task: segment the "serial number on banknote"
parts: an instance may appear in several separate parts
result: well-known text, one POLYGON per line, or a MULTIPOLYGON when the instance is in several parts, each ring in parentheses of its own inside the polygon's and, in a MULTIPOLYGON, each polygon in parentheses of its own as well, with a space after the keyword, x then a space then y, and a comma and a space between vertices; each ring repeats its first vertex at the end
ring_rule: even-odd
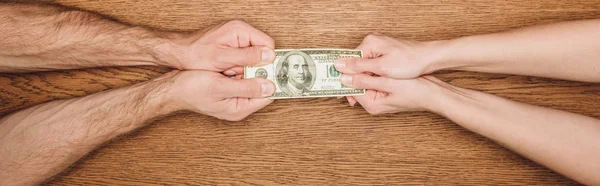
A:
POLYGON ((344 86, 340 82, 341 73, 335 69, 334 64, 338 58, 349 58, 353 57, 362 58, 362 50, 336 49, 279 49, 274 51, 276 52, 276 58, 273 63, 265 66, 257 67, 244 67, 244 79, 255 78, 264 78, 273 81, 276 86, 276 92, 270 98, 274 99, 297 98, 326 97, 333 97, 362 95, 365 93, 365 89, 356 89, 344 86))

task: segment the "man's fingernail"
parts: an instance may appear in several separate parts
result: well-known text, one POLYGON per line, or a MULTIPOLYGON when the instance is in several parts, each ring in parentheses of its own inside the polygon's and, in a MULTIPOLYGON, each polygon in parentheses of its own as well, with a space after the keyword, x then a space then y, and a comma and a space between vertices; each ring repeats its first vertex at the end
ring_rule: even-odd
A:
POLYGON ((353 77, 348 75, 342 75, 340 78, 340 82, 345 85, 350 85, 352 81, 353 77))
POLYGON ((273 94, 274 90, 273 91, 273 86, 269 83, 262 83, 261 86, 261 92, 263 96, 269 96, 273 94))
POLYGON ((271 63, 273 58, 274 58, 274 54, 273 50, 268 47, 267 48, 266 46, 261 49, 262 55, 262 62, 265 63, 271 63))
POLYGON ((338 59, 335 63, 335 65, 334 65, 336 69, 342 69, 346 67, 346 63, 342 60, 344 59, 338 59))

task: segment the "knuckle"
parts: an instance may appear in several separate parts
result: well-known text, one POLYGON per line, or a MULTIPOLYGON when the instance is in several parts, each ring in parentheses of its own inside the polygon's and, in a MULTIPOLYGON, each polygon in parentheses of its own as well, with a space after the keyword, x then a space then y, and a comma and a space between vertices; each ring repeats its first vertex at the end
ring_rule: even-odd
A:
POLYGON ((383 36, 377 33, 371 33, 369 34, 365 37, 364 41, 371 42, 379 41, 383 36))
POLYGON ((377 115, 370 109, 366 109, 365 107, 365 109, 367 112, 368 113, 372 115, 377 115))
POLYGON ((234 120, 238 118, 234 118, 234 116, 228 113, 224 113, 226 114, 216 117, 221 120, 232 121, 236 121, 234 120))
POLYGON ((233 121, 240 121, 244 119, 245 119, 246 116, 237 114, 233 114, 229 116, 227 116, 229 117, 224 120, 233 121))
POLYGON ((384 41, 388 41, 388 42, 392 41, 396 41, 397 40, 392 37, 390 37, 386 35, 380 35, 380 39, 384 41))
POLYGON ((244 119, 248 116, 248 114, 242 113, 240 109, 235 107, 231 107, 226 111, 227 115, 224 119, 230 121, 240 121, 244 119))
POLYGON ((243 117, 232 117, 231 119, 227 119, 228 121, 239 122, 237 121, 241 121, 245 118, 243 117))
POLYGON ((372 114, 373 114, 373 112, 374 110, 372 105, 367 103, 361 103, 361 104, 367 113, 372 114))
POLYGON ((371 101, 363 101, 365 102, 361 102, 361 104, 365 110, 367 112, 372 115, 377 115, 384 114, 385 112, 385 111, 380 103, 378 103, 371 101))
POLYGON ((243 21, 239 19, 236 19, 232 20, 226 23, 226 26, 231 27, 242 27, 246 25, 247 24, 243 21))
POLYGON ((372 106, 371 106, 369 107, 367 108, 369 109, 365 108, 365 109, 369 114, 376 115, 382 114, 382 110, 376 107, 372 106))
POLYGON ((267 42, 273 45, 275 44, 275 41, 272 37, 268 36, 270 37, 266 37, 267 42))

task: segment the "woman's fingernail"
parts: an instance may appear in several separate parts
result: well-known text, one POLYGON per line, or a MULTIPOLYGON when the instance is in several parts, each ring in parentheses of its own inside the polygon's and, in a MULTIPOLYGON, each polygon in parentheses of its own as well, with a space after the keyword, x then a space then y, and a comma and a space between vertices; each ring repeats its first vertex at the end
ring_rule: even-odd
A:
POLYGON ((342 60, 344 59, 338 59, 335 63, 334 65, 336 69, 338 69, 339 72, 339 69, 342 69, 346 67, 346 65, 345 61, 342 60))
POLYGON ((340 78, 340 82, 345 85, 350 85, 352 82, 353 77, 349 75, 342 75, 340 78))

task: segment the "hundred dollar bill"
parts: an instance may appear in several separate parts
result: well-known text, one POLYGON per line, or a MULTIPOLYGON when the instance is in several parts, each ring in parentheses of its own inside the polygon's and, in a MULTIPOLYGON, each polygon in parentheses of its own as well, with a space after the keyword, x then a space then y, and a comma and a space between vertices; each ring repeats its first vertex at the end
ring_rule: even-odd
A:
POLYGON ((255 78, 264 78, 273 81, 276 86, 276 92, 269 98, 274 99, 295 98, 328 97, 362 95, 365 93, 365 89, 356 89, 347 87, 341 84, 339 80, 341 73, 335 69, 334 64, 336 59, 340 58, 357 57, 362 57, 362 50, 334 49, 279 49, 274 51, 276 52, 276 57, 274 63, 260 67, 250 67, 246 66, 244 69, 244 79, 255 78))

